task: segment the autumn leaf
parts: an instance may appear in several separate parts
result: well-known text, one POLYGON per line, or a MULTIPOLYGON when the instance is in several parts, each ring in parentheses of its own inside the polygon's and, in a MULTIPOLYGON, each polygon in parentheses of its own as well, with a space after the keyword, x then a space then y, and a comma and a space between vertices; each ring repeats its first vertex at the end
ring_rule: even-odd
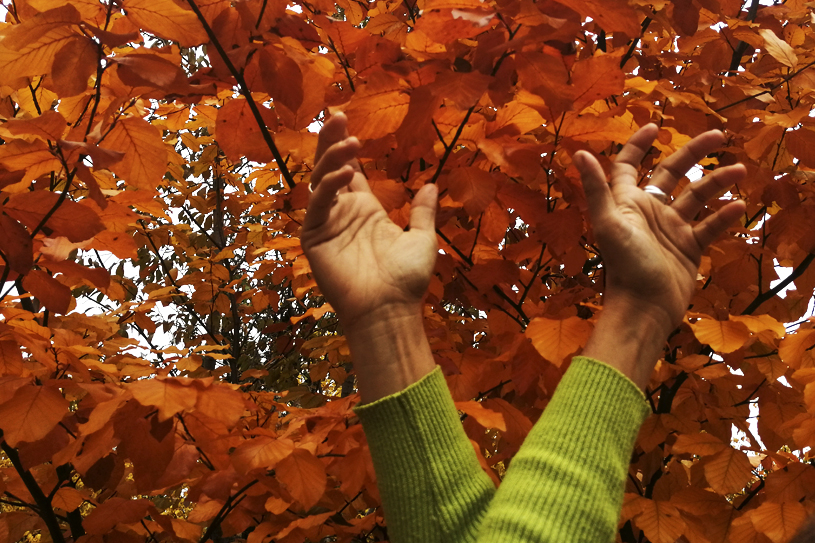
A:
POLYGON ((585 344, 592 330, 592 326, 589 322, 577 317, 570 317, 563 320, 555 320, 539 317, 532 320, 527 327, 525 334, 531 341, 536 350, 546 359, 558 366, 562 364, 568 356, 573 354, 585 344))
POLYGON ((183 9, 170 0, 123 0, 122 5, 130 19, 137 25, 161 38, 178 41, 182 47, 191 47, 203 44, 207 41, 207 34, 193 11, 183 9))
POLYGON ((72 201, 62 199, 59 195, 49 191, 35 191, 12 195, 2 209, 7 214, 16 219, 32 231, 46 218, 46 214, 51 213, 45 224, 45 232, 58 236, 63 236, 73 242, 80 242, 90 239, 105 228, 97 214, 87 207, 72 201))
MULTIPOLYGON (((252 112, 248 101, 242 98, 232 99, 219 109, 218 114, 215 135, 220 145, 230 160, 237 161, 244 155, 250 160, 264 163, 271 161, 273 157, 272 153, 262 134, 258 124, 252 112)), ((275 113, 267 107, 262 105, 256 105, 265 124, 273 132, 277 126, 277 118, 275 113)))
POLYGON ((238 471, 245 473, 257 468, 272 469, 282 460, 290 455, 294 450, 294 445, 290 440, 283 438, 274 438, 266 436, 259 436, 238 446, 230 459, 238 471))
POLYGON ((690 435, 685 434, 678 436, 672 448, 673 453, 689 453, 701 456, 713 455, 724 449, 727 445, 715 436, 705 433, 698 433, 700 434, 690 435))
POLYGON ((0 238, 0 250, 2 250, 7 265, 13 270, 24 275, 30 269, 33 263, 33 247, 31 237, 25 227, 15 220, 6 215, 0 215, 0 228, 4 234, 0 238))
POLYGON ((135 399, 141 404, 158 408, 160 420, 165 420, 180 412, 192 409, 196 403, 198 395, 195 386, 186 386, 176 379, 153 379, 137 381, 129 385, 128 389, 135 399))
POLYGON ((8 444, 15 448, 20 442, 33 442, 46 436, 63 418, 68 413, 69 404, 54 386, 24 385, 17 389, 13 397, 0 406, 0 428, 3 432, 3 437, 8 444))
POLYGON ((794 69, 797 66, 798 58, 791 46, 781 39, 770 29, 766 28, 761 28, 758 32, 764 40, 764 45, 768 53, 774 58, 786 66, 794 69))
POLYGON ((678 510, 671 505, 665 502, 648 500, 644 503, 642 513, 635 520, 637 526, 642 529, 650 541, 657 543, 673 543, 683 534, 685 525, 678 510))
POLYGON ((717 352, 728 353, 738 350, 750 339, 750 331, 744 323, 735 321, 722 321, 706 318, 702 318, 690 324, 694 334, 701 343, 708 344, 717 352))
POLYGON ((481 403, 472 401, 466 402, 456 402, 456 409, 471 417, 482 426, 487 429, 494 428, 502 431, 506 431, 506 425, 502 414, 497 412, 486 409, 481 403))
POLYGON ((133 187, 151 189, 157 185, 165 174, 167 162, 167 153, 158 130, 143 119, 129 117, 119 121, 112 129, 103 143, 104 148, 124 153, 124 157, 120 162, 110 165, 110 169, 118 175, 126 179, 133 187))
POLYGON ((704 466, 705 477, 713 490, 720 494, 730 494, 741 490, 753 479, 752 466, 748 458, 744 453, 728 446, 712 456, 704 466))
POLYGON ((276 475, 287 488, 292 495, 296 499, 308 510, 318 502, 325 492, 327 479, 324 466, 321 461, 309 452, 303 449, 295 449, 292 453, 280 461, 275 468, 276 475))

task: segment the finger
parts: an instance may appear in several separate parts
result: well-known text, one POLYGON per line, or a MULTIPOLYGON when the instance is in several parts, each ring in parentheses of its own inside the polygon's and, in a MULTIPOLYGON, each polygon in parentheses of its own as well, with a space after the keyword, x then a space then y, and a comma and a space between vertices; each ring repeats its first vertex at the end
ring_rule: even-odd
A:
POLYGON ((334 115, 324 123, 319 133, 315 157, 315 164, 318 162, 330 146, 343 140, 349 136, 347 129, 347 117, 341 112, 334 115))
POLYGON ((578 151, 573 157, 574 162, 579 171, 586 196, 590 217, 594 228, 610 219, 616 206, 604 172, 596 158, 586 151, 578 151))
POLYGON ((744 178, 746 174, 746 169, 741 163, 720 168, 700 180, 689 184, 676 199, 672 204, 672 208, 687 221, 691 221, 705 206, 710 199, 723 190, 732 186, 744 178))
POLYGON ((438 190, 436 184, 425 184, 415 196, 411 205, 409 224, 411 230, 415 230, 435 232, 435 218, 437 206, 437 202, 438 190))
POLYGON ((310 197, 306 217, 306 223, 309 228, 314 228, 326 222, 339 190, 350 183, 354 175, 354 170, 349 166, 344 166, 338 170, 325 175, 319 185, 317 185, 310 197))
POLYGON ((670 195, 677 183, 690 169, 717 147, 723 144, 725 140, 724 134, 717 130, 711 130, 696 137, 659 164, 652 175, 649 183, 656 186, 670 195))
POLYGON ((629 184, 636 184, 640 164, 644 157, 648 152, 659 130, 656 124, 650 123, 641 128, 631 137, 617 156, 612 167, 612 183, 622 182, 629 184))
POLYGON ((693 228, 693 233, 701 250, 703 250, 725 232, 729 226, 733 224, 744 212, 746 208, 746 204, 743 201, 739 200, 727 204, 711 216, 706 218, 693 228))
POLYGON ((347 165, 353 170, 357 170, 358 166, 355 157, 360 147, 359 141, 354 137, 350 137, 345 139, 330 146, 321 157, 312 172, 311 179, 312 187, 317 187, 320 183, 323 177, 332 172, 337 171, 347 165))

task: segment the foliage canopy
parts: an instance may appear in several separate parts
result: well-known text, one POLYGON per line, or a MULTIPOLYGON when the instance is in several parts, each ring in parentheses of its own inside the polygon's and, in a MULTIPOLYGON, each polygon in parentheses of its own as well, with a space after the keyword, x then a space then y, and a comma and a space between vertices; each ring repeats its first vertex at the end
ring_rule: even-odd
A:
POLYGON ((815 506, 815 419, 815 324, 805 317, 815 283, 815 153, 815 39, 810 8, 801 0, 771 5, 735 0, 311 0, 5 0, 6 22, 0 26, 0 421, 3 456, 0 465, 0 538, 12 542, 34 534, 55 542, 148 541, 378 541, 388 539, 364 435, 351 409, 357 401, 348 348, 331 308, 322 301, 298 242, 317 136, 309 128, 339 110, 363 143, 360 160, 375 192, 397 224, 407 224, 409 197, 425 183, 439 183, 441 198, 437 229, 442 249, 426 302, 426 328, 472 441, 496 484, 600 312, 603 267, 585 216, 585 200, 571 156, 582 148, 598 154, 605 167, 636 128, 653 121, 661 128, 641 175, 703 130, 724 129, 729 142, 703 162, 700 175, 721 164, 745 163, 749 176, 735 191, 749 204, 745 217, 703 259, 696 294, 684 324, 670 337, 647 392, 654 412, 643 427, 632 463, 619 536, 623 542, 784 543, 815 506), (778 283, 775 262, 794 271, 778 283), (732 427, 745 435, 731 444, 732 427))

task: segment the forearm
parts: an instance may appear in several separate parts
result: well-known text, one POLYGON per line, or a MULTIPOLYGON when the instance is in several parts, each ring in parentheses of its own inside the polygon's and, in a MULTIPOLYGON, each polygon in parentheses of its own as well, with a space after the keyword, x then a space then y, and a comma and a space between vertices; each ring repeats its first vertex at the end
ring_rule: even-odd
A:
POLYGON ((618 370, 636 384, 643 391, 648 383, 654 367, 662 352, 666 339, 673 328, 672 323, 657 309, 647 309, 621 299, 607 300, 593 333, 582 352, 582 356, 599 360, 618 370))
POLYGON ((558 386, 550 402, 513 460, 485 518, 478 541, 486 543, 572 542, 593 543, 611 543, 614 539, 622 505, 624 489, 630 457, 639 428, 648 412, 644 397, 634 384, 614 369, 598 361, 577 357, 558 386))
POLYGON ((362 403, 369 403, 401 391, 431 372, 436 367, 424 329, 420 304, 408 305, 382 307, 351 323, 344 324, 346 336, 351 350, 357 381, 362 403))
POLYGON ((473 448, 463 428, 443 376, 435 366, 418 311, 389 308, 372 315, 363 323, 358 322, 349 326, 348 335, 363 403, 356 411, 362 421, 374 463, 391 541, 398 543, 471 543, 495 491, 493 483, 481 468, 473 448))

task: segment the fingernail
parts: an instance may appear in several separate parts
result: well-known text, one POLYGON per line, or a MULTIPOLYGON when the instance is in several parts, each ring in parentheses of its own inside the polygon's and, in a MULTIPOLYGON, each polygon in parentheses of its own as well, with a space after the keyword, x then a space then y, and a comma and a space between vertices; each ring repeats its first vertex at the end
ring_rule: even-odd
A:
POLYGON ((351 146, 359 144, 359 140, 354 136, 345 139, 344 145, 349 146, 351 146))

